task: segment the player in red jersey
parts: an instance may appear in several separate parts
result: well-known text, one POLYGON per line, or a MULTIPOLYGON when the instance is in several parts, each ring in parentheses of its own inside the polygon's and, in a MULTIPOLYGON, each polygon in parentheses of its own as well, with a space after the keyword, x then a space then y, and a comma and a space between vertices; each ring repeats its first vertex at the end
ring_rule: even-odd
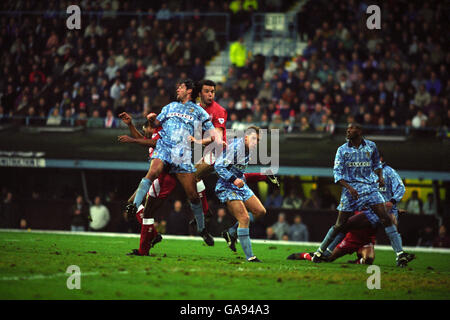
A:
MULTIPOLYGON (((172 192, 176 185, 176 178, 166 172, 162 172, 156 180, 152 184, 147 194, 145 206, 140 206, 136 214, 136 218, 141 225, 141 233, 139 249, 135 249, 128 255, 148 255, 150 248, 162 240, 161 235, 157 233, 154 223, 154 217, 156 212, 170 193, 172 192)), ((124 143, 136 143, 145 147, 149 147, 149 158, 151 158, 156 141, 160 138, 158 132, 162 128, 153 128, 148 121, 143 126, 144 136, 133 125, 131 116, 125 112, 118 115, 128 127, 132 136, 123 135, 118 137, 118 141, 124 143)), ((127 202, 132 203, 135 195, 135 192, 127 202)))
MULTIPOLYGON (((355 212, 354 217, 358 215, 358 219, 364 228, 359 229, 348 232, 343 240, 336 247, 326 261, 331 262, 345 255, 350 254, 357 253, 357 259, 355 260, 348 261, 349 263, 362 264, 372 264, 375 258, 374 246, 376 241, 376 228, 372 226, 365 216, 362 212, 355 212)), ((293 253, 286 259, 293 260, 307 260, 312 261, 313 253, 293 253)))

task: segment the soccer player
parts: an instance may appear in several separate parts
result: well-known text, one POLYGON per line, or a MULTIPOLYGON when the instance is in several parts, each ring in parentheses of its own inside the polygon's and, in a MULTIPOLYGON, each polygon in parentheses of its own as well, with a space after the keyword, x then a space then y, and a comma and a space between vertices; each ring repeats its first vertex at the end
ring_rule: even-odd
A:
POLYGON ((335 246, 344 238, 345 234, 343 231, 347 221, 354 211, 362 209, 364 207, 368 207, 377 215, 385 229, 386 233, 397 256, 397 266, 406 266, 413 256, 403 251, 401 237, 389 216, 385 206, 384 198, 378 190, 378 185, 383 188, 385 184, 382 171, 382 166, 379 157, 378 151, 375 143, 362 137, 362 126, 357 123, 350 123, 347 128, 347 136, 348 142, 339 147, 336 154, 334 166, 334 174, 335 182, 340 184, 344 188, 341 196, 341 200, 338 209, 338 217, 335 225, 331 227, 312 259, 315 262, 319 262, 331 254, 329 246, 334 240, 335 246))
POLYGON ((221 203, 226 203, 229 212, 238 220, 239 224, 237 231, 238 238, 248 262, 261 262, 253 253, 249 233, 249 226, 250 218, 247 210, 251 211, 256 217, 265 215, 266 210, 259 199, 255 196, 253 192, 247 185, 245 181, 244 171, 249 162, 250 154, 250 150, 253 150, 258 144, 260 135, 258 127, 252 126, 246 130, 244 137, 236 137, 216 160, 214 167, 219 177, 215 191, 221 203))
MULTIPOLYGON (((376 227, 371 225, 362 212, 356 212, 355 216, 362 217, 365 222, 365 228, 348 232, 345 237, 332 252, 332 254, 323 261, 331 262, 345 255, 357 252, 358 259, 353 261, 349 261, 349 263, 362 264, 372 264, 375 258, 374 246, 376 239, 376 227)), ((293 253, 286 258, 289 260, 305 260, 312 261, 313 253, 301 252, 303 253, 293 253)))
POLYGON ((176 91, 178 102, 173 102, 164 107, 159 115, 152 113, 147 116, 152 126, 163 126, 159 132, 160 138, 157 142, 155 149, 153 153, 150 168, 146 176, 141 180, 132 205, 127 208, 130 213, 135 214, 144 197, 152 184, 164 170, 175 175, 185 191, 187 195, 192 210, 197 223, 197 231, 209 246, 214 246, 214 239, 206 230, 202 206, 197 191, 195 173, 196 170, 191 161, 191 148, 189 137, 194 136, 194 132, 198 126, 210 136, 216 136, 213 125, 209 119, 209 115, 199 106, 193 102, 196 98, 194 90, 194 83, 190 78, 178 83, 176 91))
MULTIPOLYGON (((199 91, 200 101, 200 106, 208 113, 217 133, 215 137, 219 138, 213 142, 216 145, 226 147, 226 143, 227 139, 226 134, 227 111, 219 104, 215 100, 215 95, 216 83, 211 80, 205 79, 198 82, 197 89, 199 91)), ((216 150, 221 150, 222 148, 213 149, 213 146, 209 146, 205 149, 205 153, 202 158, 196 165, 197 190, 202 201, 203 211, 205 215, 210 211, 206 197, 205 186, 202 179, 214 171, 215 158, 221 154, 216 154, 216 150)), ((267 181, 279 186, 278 180, 273 174, 263 175, 259 173, 246 173, 245 176, 248 182, 267 181)), ((206 144, 211 141, 198 141, 192 136, 192 141, 199 143, 206 144)))
MULTIPOLYGON (((176 178, 168 173, 163 171, 153 183, 148 192, 146 197, 145 206, 140 205, 136 214, 136 218, 141 226, 140 244, 139 249, 134 249, 127 255, 138 255, 145 256, 149 254, 149 250, 162 240, 162 236, 159 234, 154 226, 154 217, 156 212, 161 206, 163 202, 176 186, 176 178)), ((149 147, 148 151, 150 160, 157 141, 160 137, 158 133, 161 127, 157 128, 152 127, 148 121, 143 126, 144 135, 141 134, 132 123, 132 117, 125 112, 118 115, 128 127, 130 131, 131 137, 124 135, 118 137, 118 141, 125 143, 136 143, 145 147, 149 147)), ((128 200, 129 204, 133 202, 136 192, 128 200)))
MULTIPOLYGON (((325 261, 330 262, 346 254, 350 254, 354 252, 358 252, 358 258, 354 263, 369 264, 373 262, 375 256, 373 248, 376 238, 376 228, 380 225, 380 221, 377 215, 372 210, 365 208, 362 215, 357 215, 361 212, 358 212, 348 220, 342 231, 350 230, 336 248, 333 242, 326 250, 332 254, 325 261)), ((400 177, 396 171, 385 163, 383 155, 380 152, 380 159, 383 169, 383 176, 385 183, 384 187, 379 188, 379 190, 385 200, 386 207, 395 226, 398 227, 398 210, 396 205, 402 198, 405 192, 405 187, 400 177)), ((306 253, 296 253, 289 256, 288 259, 304 259, 311 260, 313 255, 306 253)), ((415 258, 415 255, 411 254, 410 259, 415 258)))

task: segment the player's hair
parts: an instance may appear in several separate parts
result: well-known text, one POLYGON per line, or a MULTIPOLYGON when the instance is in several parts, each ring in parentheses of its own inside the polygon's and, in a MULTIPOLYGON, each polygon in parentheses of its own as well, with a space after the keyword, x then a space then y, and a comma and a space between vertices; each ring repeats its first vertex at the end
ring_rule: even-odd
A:
POLYGON ((204 85, 209 86, 213 86, 214 88, 216 87, 216 83, 214 81, 207 79, 202 79, 204 80, 200 80, 197 84, 198 90, 201 91, 201 90, 204 85))
POLYGON ((252 133, 256 133, 258 137, 260 134, 260 132, 261 128, 257 126, 253 125, 251 126, 249 126, 245 131, 245 135, 248 135, 252 133))
POLYGON ((363 130, 363 125, 360 123, 354 121, 354 122, 351 123, 353 126, 361 130, 362 132, 363 130))
POLYGON ((195 82, 191 79, 188 78, 177 82, 177 86, 184 84, 188 90, 191 89, 192 89, 191 97, 191 101, 195 101, 198 95, 198 91, 197 93, 195 82))

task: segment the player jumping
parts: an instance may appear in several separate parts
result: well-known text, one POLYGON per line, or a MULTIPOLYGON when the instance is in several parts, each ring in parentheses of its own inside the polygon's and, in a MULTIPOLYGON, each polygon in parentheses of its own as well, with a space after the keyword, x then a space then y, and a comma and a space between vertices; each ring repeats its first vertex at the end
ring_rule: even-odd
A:
POLYGON ((215 136, 214 126, 212 124, 207 113, 192 101, 195 100, 194 84, 192 80, 188 79, 178 84, 177 89, 177 98, 179 102, 173 102, 164 107, 159 115, 152 113, 147 116, 152 126, 163 126, 159 132, 160 138, 157 142, 152 158, 151 166, 146 176, 141 180, 132 205, 128 206, 127 211, 134 214, 154 181, 158 178, 161 173, 166 170, 170 173, 174 173, 187 195, 192 210, 197 223, 197 230, 207 244, 210 246, 214 245, 214 240, 210 234, 206 230, 202 206, 198 195, 196 186, 195 169, 191 161, 191 147, 188 137, 193 136, 197 125, 210 136, 215 136))

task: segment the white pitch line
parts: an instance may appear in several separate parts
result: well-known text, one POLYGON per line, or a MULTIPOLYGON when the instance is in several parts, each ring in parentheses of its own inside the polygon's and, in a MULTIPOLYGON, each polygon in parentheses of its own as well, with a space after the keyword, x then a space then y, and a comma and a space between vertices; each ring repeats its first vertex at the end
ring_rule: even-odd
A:
MULTIPOLYGON (((130 238, 140 238, 140 234, 124 233, 98 232, 78 232, 55 230, 35 230, 11 229, 0 229, 0 233, 5 232, 29 233, 42 234, 72 235, 93 236, 113 237, 130 238)), ((303 246, 319 246, 320 242, 301 242, 291 241, 275 240, 255 239, 251 239, 252 243, 276 245, 303 246)), ((418 252, 439 253, 450 254, 450 249, 442 248, 437 248, 415 247, 406 246, 402 248, 406 251, 418 252)), ((163 239, 178 240, 186 240, 203 241, 202 237, 170 235, 163 235, 163 239)), ((376 245, 375 249, 379 250, 392 251, 392 247, 387 245, 376 245)), ((214 238, 215 241, 220 242, 225 242, 224 238, 214 238)))

